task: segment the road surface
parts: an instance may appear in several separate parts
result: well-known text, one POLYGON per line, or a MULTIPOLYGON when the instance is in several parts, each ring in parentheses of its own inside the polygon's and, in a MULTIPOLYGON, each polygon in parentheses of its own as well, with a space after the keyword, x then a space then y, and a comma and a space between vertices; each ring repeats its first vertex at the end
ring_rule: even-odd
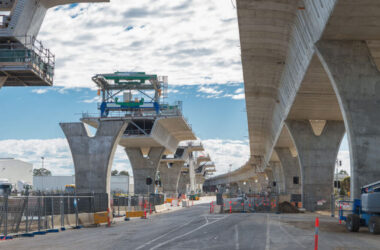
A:
MULTIPOLYGON (((314 249, 314 222, 315 214, 269 214, 263 213, 241 214, 209 214, 209 208, 208 204, 203 204, 173 212, 155 215, 146 220, 140 219, 117 223, 110 228, 103 227, 74 230, 69 230, 59 233, 0 242, 0 249, 34 250, 49 249, 57 250, 62 249, 149 249, 229 249, 260 249, 264 250, 275 249, 314 249)), ((380 236, 371 235, 365 229, 358 233, 350 233, 346 232, 343 225, 338 225, 336 219, 320 216, 319 249, 380 249, 380 236)))

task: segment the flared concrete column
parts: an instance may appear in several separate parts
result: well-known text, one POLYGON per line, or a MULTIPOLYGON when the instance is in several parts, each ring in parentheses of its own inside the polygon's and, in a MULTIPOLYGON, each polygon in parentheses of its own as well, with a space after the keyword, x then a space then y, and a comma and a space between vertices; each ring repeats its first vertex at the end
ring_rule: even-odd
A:
POLYGON ((178 195, 178 185, 182 168, 184 164, 183 162, 179 163, 172 163, 174 164, 161 163, 159 169, 163 191, 165 193, 172 196, 177 197, 178 195))
POLYGON ((134 182, 134 194, 146 194, 149 192, 154 192, 155 188, 155 179, 161 158, 165 150, 165 147, 151 147, 149 153, 146 158, 142 153, 140 148, 124 148, 127 154, 130 161, 133 172, 134 182), (146 185, 146 180, 148 177, 152 178, 153 182, 150 186, 146 185))
POLYGON ((310 211, 329 209, 331 204, 331 196, 333 193, 333 178, 336 158, 342 138, 345 132, 344 123, 341 121, 327 121, 320 136, 315 135, 311 126, 310 121, 297 121, 293 120, 286 122, 288 128, 298 152, 299 161, 300 161, 302 181, 302 200, 304 208, 310 211))
POLYGON ((275 148, 275 150, 279 158, 281 163, 282 171, 284 178, 284 188, 285 186, 284 192, 289 195, 300 195, 301 193, 301 185, 302 181, 301 172, 299 164, 299 160, 297 156, 293 157, 291 152, 289 148, 275 148), (298 184, 294 182, 298 179, 298 184))
POLYGON ((352 198, 360 198, 360 187, 367 184, 380 180, 380 83, 380 73, 371 55, 366 41, 319 41, 316 46, 318 55, 331 81, 338 98, 339 103, 343 114, 350 148, 351 166, 351 194, 352 198))
POLYGON ((277 193, 280 194, 284 193, 285 190, 284 177, 282 170, 282 168, 280 162, 270 162, 270 167, 272 171, 273 179, 273 180, 276 184, 276 186, 273 186, 273 181, 272 184, 273 188, 272 191, 277 193))
POLYGON ((267 181, 267 187, 271 188, 272 193, 274 191, 273 186, 273 184, 274 178, 272 169, 267 167, 264 171, 268 180, 267 181))
POLYGON ((257 182, 255 180, 255 192, 267 192, 268 190, 268 178, 266 173, 265 172, 261 172, 256 174, 256 178, 257 182))
POLYGON ((238 184, 241 192, 245 193, 249 193, 251 188, 250 189, 250 184, 248 180, 244 180, 246 181, 239 181, 238 184))
POLYGON ((181 194, 187 194, 188 192, 187 188, 190 184, 190 178, 189 173, 180 173, 180 175, 178 185, 178 193, 181 194))
POLYGON ((197 192, 201 191, 199 192, 203 192, 203 184, 205 181, 205 177, 201 175, 197 174, 195 176, 195 180, 196 190, 197 192))
POLYGON ((116 148, 121 137, 126 128, 127 123, 123 121, 100 121, 95 137, 90 137, 89 132, 83 123, 59 123, 68 141, 74 162, 76 191, 78 193, 106 193, 110 194, 110 179, 113 159, 116 148))

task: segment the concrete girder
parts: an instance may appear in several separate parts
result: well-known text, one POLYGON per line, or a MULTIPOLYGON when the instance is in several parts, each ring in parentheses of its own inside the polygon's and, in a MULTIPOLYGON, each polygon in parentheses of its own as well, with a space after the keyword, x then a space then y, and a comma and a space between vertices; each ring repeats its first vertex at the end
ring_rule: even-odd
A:
POLYGON ((314 43, 318 41, 335 6, 335 1, 324 0, 322 4, 315 4, 311 1, 304 1, 305 9, 297 10, 298 1, 255 1, 239 0, 238 5, 238 14, 242 53, 242 58, 247 107, 248 122, 250 135, 251 155, 255 156, 251 160, 254 164, 261 165, 260 169, 264 169, 270 161, 275 143, 280 135, 284 120, 286 119, 314 53, 314 43), (263 31, 260 35, 250 36, 251 30, 263 31), (284 13, 284 6, 288 7, 284 13), (259 48, 253 50, 250 48, 259 48))
POLYGON ((52 7, 59 5, 74 3, 87 2, 109 2, 109 0, 47 0, 36 1, 34 0, 19 0, 14 3, 15 4, 11 10, 10 22, 6 28, 0 30, 0 37, 24 37, 26 36, 37 37, 41 26, 45 17, 47 10, 52 7))
POLYGON ((178 185, 182 168, 184 163, 182 162, 169 163, 165 163, 161 162, 159 168, 160 175, 163 192, 176 198, 178 195, 178 185))
POLYGON ((288 120, 286 124, 292 136, 293 140, 298 152, 298 156, 301 168, 302 184, 302 200, 304 208, 310 211, 314 211, 318 209, 329 209, 331 205, 331 196, 333 193, 333 181, 336 157, 338 153, 340 144, 345 132, 344 123, 341 121, 327 121, 322 133, 320 136, 315 136, 309 120, 304 121, 288 120), (318 201, 321 201, 324 200, 323 205, 317 205, 318 201))
POLYGON ((41 0, 41 2, 46 8, 50 8, 55 7, 59 5, 63 5, 77 3, 89 3, 110 2, 110 0, 41 0))
POLYGON ((284 179, 285 193, 290 195, 294 194, 295 195, 300 195, 301 193, 301 184, 302 182, 301 173, 298 156, 293 157, 291 152, 289 148, 279 147, 278 148, 274 148, 280 160, 283 174, 284 175, 284 179), (299 180, 297 185, 294 181, 295 178, 299 180))
POLYGON ((75 172, 76 193, 108 193, 110 196, 110 179, 113 159, 117 146, 119 140, 127 125, 127 122, 118 120, 120 121, 100 121, 100 124, 94 137, 91 137, 89 132, 83 123, 59 123, 68 141, 73 159, 75 172))
MULTIPOLYGON (((185 120, 181 115, 177 117, 173 117, 161 118, 154 119, 154 123, 152 129, 150 133, 146 135, 123 135, 120 141, 120 145, 124 147, 139 147, 143 149, 148 149, 148 152, 150 147, 165 147, 166 149, 164 154, 173 154, 176 150, 180 141, 187 140, 195 140, 196 138, 192 130, 185 120)), ((98 118, 82 118, 81 120, 85 123, 96 128, 98 123, 97 122, 98 118)), ((111 120, 114 118, 105 118, 111 120)))
POLYGON ((380 170, 379 166, 380 162, 380 136, 379 117, 380 104, 379 100, 380 92, 380 73, 373 60, 366 41, 328 41, 322 40, 316 44, 317 53, 323 64, 328 74, 338 98, 342 110, 348 137, 350 149, 351 165, 351 194, 352 198, 360 198, 360 187, 380 179, 380 170))
POLYGON ((135 194, 148 194, 148 192, 154 192, 155 188, 155 179, 159 165, 159 163, 165 150, 165 147, 151 147, 148 155, 146 156, 143 155, 140 148, 124 148, 127 154, 130 161, 133 172, 134 180, 134 190, 135 194), (152 178, 153 182, 151 186, 146 185, 146 180, 148 177, 152 178))

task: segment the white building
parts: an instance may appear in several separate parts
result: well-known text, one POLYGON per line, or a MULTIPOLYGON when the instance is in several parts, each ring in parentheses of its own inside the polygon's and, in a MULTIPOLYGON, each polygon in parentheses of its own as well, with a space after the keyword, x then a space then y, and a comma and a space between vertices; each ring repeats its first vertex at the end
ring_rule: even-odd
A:
POLYGON ((18 182, 22 182, 26 184, 33 185, 33 164, 12 158, 0 158, 0 179, 6 179, 11 183, 13 187, 17 189, 17 186, 18 182))
MULTIPOLYGON (((36 191, 65 191, 65 185, 75 184, 75 176, 33 176, 33 184, 34 182, 33 190, 36 191)), ((130 179, 133 179, 133 177, 127 176, 111 176, 111 193, 121 193, 128 194, 129 189, 133 194, 133 190, 130 186, 130 179)))

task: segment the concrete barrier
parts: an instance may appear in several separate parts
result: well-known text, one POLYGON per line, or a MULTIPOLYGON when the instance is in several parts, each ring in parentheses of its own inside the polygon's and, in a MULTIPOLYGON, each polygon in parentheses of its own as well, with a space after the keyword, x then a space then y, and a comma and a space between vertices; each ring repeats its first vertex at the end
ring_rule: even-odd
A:
MULTIPOLYGON (((157 205, 155 206, 155 210, 157 213, 160 212, 164 211, 168 209, 167 206, 167 204, 163 204, 161 205, 157 205)), ((170 204, 169 205, 170 207, 170 204)))

